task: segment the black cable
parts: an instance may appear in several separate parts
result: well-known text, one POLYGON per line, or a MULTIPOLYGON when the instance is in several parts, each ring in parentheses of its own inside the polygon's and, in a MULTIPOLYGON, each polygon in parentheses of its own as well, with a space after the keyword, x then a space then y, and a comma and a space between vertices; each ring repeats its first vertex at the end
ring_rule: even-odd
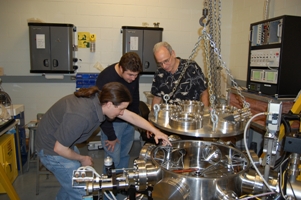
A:
POLYGON ((282 156, 275 161, 274 169, 277 169, 286 158, 290 156, 289 155, 287 152, 284 152, 282 156))
POLYGON ((282 115, 281 118, 281 122, 284 126, 285 130, 285 134, 287 134, 291 132, 291 128, 289 123, 286 119, 284 115, 282 115))
POLYGON ((288 114, 284 114, 285 118, 289 120, 299 120, 300 116, 299 114, 295 114, 290 111, 289 112, 288 114))
POLYGON ((288 134, 292 132, 291 127, 289 121, 300 121, 300 115, 298 114, 293 114, 291 111, 287 114, 283 114, 281 117, 281 124, 282 122, 285 128, 285 133, 288 134))

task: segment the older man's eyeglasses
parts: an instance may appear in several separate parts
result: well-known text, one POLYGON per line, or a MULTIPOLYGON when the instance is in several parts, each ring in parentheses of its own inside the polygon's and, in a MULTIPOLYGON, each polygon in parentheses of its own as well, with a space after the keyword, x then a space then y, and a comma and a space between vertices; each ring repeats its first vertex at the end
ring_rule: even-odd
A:
POLYGON ((162 62, 157 62, 157 64, 160 68, 161 67, 164 65, 169 64, 171 59, 171 54, 170 57, 162 62))

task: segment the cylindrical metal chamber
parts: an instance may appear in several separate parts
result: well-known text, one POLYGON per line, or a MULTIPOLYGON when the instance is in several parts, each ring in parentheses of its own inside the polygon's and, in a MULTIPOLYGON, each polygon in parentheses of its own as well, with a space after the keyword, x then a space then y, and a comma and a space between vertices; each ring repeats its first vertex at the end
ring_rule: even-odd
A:
POLYGON ((239 196, 242 192, 240 175, 249 169, 250 163, 246 155, 234 148, 224 145, 218 143, 201 141, 187 140, 183 140, 181 141, 173 141, 171 147, 158 146, 152 150, 150 159, 152 160, 152 163, 162 169, 162 178, 160 182, 154 186, 153 197, 155 200, 168 199, 204 199, 208 200, 221 199, 233 199, 239 196))

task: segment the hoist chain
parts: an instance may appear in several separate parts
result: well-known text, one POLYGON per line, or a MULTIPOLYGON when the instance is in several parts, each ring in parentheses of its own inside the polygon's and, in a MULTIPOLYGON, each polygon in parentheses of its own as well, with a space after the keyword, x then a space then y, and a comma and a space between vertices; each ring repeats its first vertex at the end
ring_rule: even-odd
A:
MULTIPOLYGON (((205 39, 204 43, 205 47, 205 57, 208 70, 208 76, 207 74, 208 82, 208 87, 209 99, 211 108, 215 109, 215 101, 213 89, 212 84, 212 67, 210 66, 209 49, 209 40, 206 40, 206 38, 203 39, 205 39)), ((204 29, 206 28, 205 26, 204 29)))
POLYGON ((200 42, 203 38, 202 34, 201 36, 199 36, 198 40, 195 45, 195 46, 192 51, 190 56, 189 57, 187 62, 186 62, 184 67, 175 85, 172 90, 168 95, 169 96, 165 98, 171 99, 171 98, 176 90, 181 80, 185 73, 185 72, 189 66, 190 62, 193 58, 194 54, 195 55, 200 44, 200 42))
POLYGON ((185 64, 185 65, 175 85, 172 90, 168 95, 168 100, 171 99, 178 86, 181 81, 181 80, 185 73, 189 65, 190 61, 189 59, 185 64))
MULTIPOLYGON (((204 35, 204 39, 209 41, 211 47, 213 48, 214 52, 218 57, 219 61, 221 62, 221 66, 225 69, 227 74, 230 78, 231 82, 233 86, 236 90, 238 94, 243 102, 243 108, 249 108, 250 106, 251 105, 247 102, 246 102, 245 98, 242 94, 237 83, 234 79, 234 77, 230 74, 230 70, 227 67, 225 63, 222 59, 222 57, 219 50, 216 46, 216 45, 209 34, 206 31, 206 27, 204 27, 202 33, 204 35)), ((211 67, 210 65, 209 67, 211 67)), ((208 71, 210 71, 209 69, 208 71)), ((205 43, 206 45, 206 42, 205 43)), ((207 61, 207 58, 206 59, 207 61)))
MULTIPOLYGON (((220 0, 217 6, 216 4, 216 0, 214 0, 214 16, 212 13, 212 2, 205 0, 204 7, 206 8, 209 4, 209 16, 205 15, 201 18, 200 22, 203 27, 202 33, 199 37, 191 54, 187 63, 183 70, 185 72, 188 66, 189 61, 193 59, 193 57, 196 53, 200 44, 201 40, 204 39, 205 55, 205 61, 207 65, 208 71, 208 88, 209 98, 211 110, 210 112, 211 116, 211 120, 213 124, 213 132, 217 128, 218 116, 216 113, 216 103, 217 97, 221 97, 220 86, 220 72, 221 68, 225 69, 226 73, 229 77, 233 86, 237 91, 238 94, 243 102, 243 108, 249 108, 250 104, 246 101, 239 88, 238 85, 234 79, 222 58, 220 51, 221 47, 220 41, 221 33, 221 14, 221 0, 220 0), (206 31, 207 29, 206 25, 209 22, 208 17, 212 20, 212 23, 209 23, 209 35, 206 31), (212 31, 217 27, 218 30, 215 32, 212 31), (207 23, 202 23, 205 18, 207 23), (218 6, 218 13, 217 15, 216 7, 218 6), (214 35, 212 40, 211 35, 214 35), (214 40, 218 42, 216 44, 214 40)), ((176 88, 175 86, 172 91, 169 95, 171 95, 175 92, 176 88)), ((181 73, 178 82, 182 77, 185 73, 181 73)))
MULTIPOLYGON (((214 53, 212 49, 210 48, 208 48, 209 56, 209 63, 208 61, 210 67, 210 71, 207 71, 211 74, 210 75, 208 78, 210 77, 211 85, 212 95, 214 95, 215 97, 214 99, 216 100, 216 81, 216 72, 215 68, 216 64, 215 61, 216 61, 214 53)), ((211 21, 211 23, 209 23, 209 27, 207 27, 210 35, 212 35, 214 38, 214 31, 213 33, 214 28, 213 26, 215 23, 215 18, 213 10, 214 10, 212 5, 212 1, 209 1, 208 8, 208 17, 211 21)))
MULTIPOLYGON (((216 43, 217 48, 221 49, 220 48, 221 44, 220 39, 220 15, 221 1, 217 2, 217 0, 210 0, 208 4, 208 9, 209 17, 208 21, 210 19, 211 23, 209 23, 209 33, 213 38, 213 39, 216 43)), ((222 95, 221 94, 221 71, 222 69, 221 64, 217 57, 214 53, 213 49, 209 49, 210 59, 210 66, 212 67, 211 71, 212 85, 212 89, 216 100, 220 99, 222 95)))
MULTIPOLYGON (((216 41, 218 49, 221 51, 221 0, 219 0, 218 3, 217 7, 218 7, 217 15, 216 30, 217 34, 216 41)), ((218 71, 217 76, 216 89, 217 95, 220 99, 222 97, 221 90, 221 69, 222 71, 221 62, 217 59, 216 58, 217 62, 217 69, 218 71)))
MULTIPOLYGON (((218 117, 216 113, 215 94, 214 96, 212 81, 212 66, 210 66, 209 50, 210 50, 209 47, 210 47, 209 44, 210 41, 207 39, 205 34, 203 34, 205 41, 204 39, 205 53, 205 57, 208 70, 208 88, 209 98, 211 110, 210 114, 212 123, 213 123, 213 131, 214 131, 217 125, 218 119, 218 117)), ((206 30, 206 25, 205 27, 204 25, 203 32, 205 28, 206 30)))
MULTIPOLYGON (((220 68, 218 64, 219 62, 216 55, 215 55, 213 51, 210 52, 214 55, 212 56, 214 59, 214 84, 216 100, 218 100, 219 97, 220 99, 220 94, 218 92, 218 87, 220 80, 220 76, 218 76, 220 72, 219 69, 220 68)), ((219 46, 218 40, 219 42, 218 35, 218 31, 219 27, 217 25, 217 19, 216 4, 216 0, 213 0, 213 9, 211 10, 215 11, 213 13, 214 20, 212 20, 214 23, 212 25, 213 40, 217 42, 215 43, 219 46)))

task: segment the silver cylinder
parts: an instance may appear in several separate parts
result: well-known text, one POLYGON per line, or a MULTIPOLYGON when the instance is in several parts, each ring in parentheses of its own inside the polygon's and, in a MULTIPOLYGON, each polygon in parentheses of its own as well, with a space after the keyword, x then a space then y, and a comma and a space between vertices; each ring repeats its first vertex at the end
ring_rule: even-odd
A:
POLYGON ((158 147, 152 151, 151 157, 154 164, 162 169, 162 181, 155 185, 153 193, 153 197, 159 197, 163 195, 164 197, 157 199, 220 199, 219 196, 238 196, 242 194, 241 182, 240 175, 245 173, 250 164, 247 156, 238 150, 228 146, 212 142, 196 141, 176 141, 172 143, 172 147, 158 147), (168 152, 165 148, 172 148, 170 155, 168 152), (208 156, 211 152, 214 152, 212 156, 208 156))
POLYGON ((292 153, 290 157, 289 170, 288 169, 289 181, 291 182, 295 182, 296 179, 299 174, 299 169, 298 167, 300 163, 300 154, 294 153, 292 153))

